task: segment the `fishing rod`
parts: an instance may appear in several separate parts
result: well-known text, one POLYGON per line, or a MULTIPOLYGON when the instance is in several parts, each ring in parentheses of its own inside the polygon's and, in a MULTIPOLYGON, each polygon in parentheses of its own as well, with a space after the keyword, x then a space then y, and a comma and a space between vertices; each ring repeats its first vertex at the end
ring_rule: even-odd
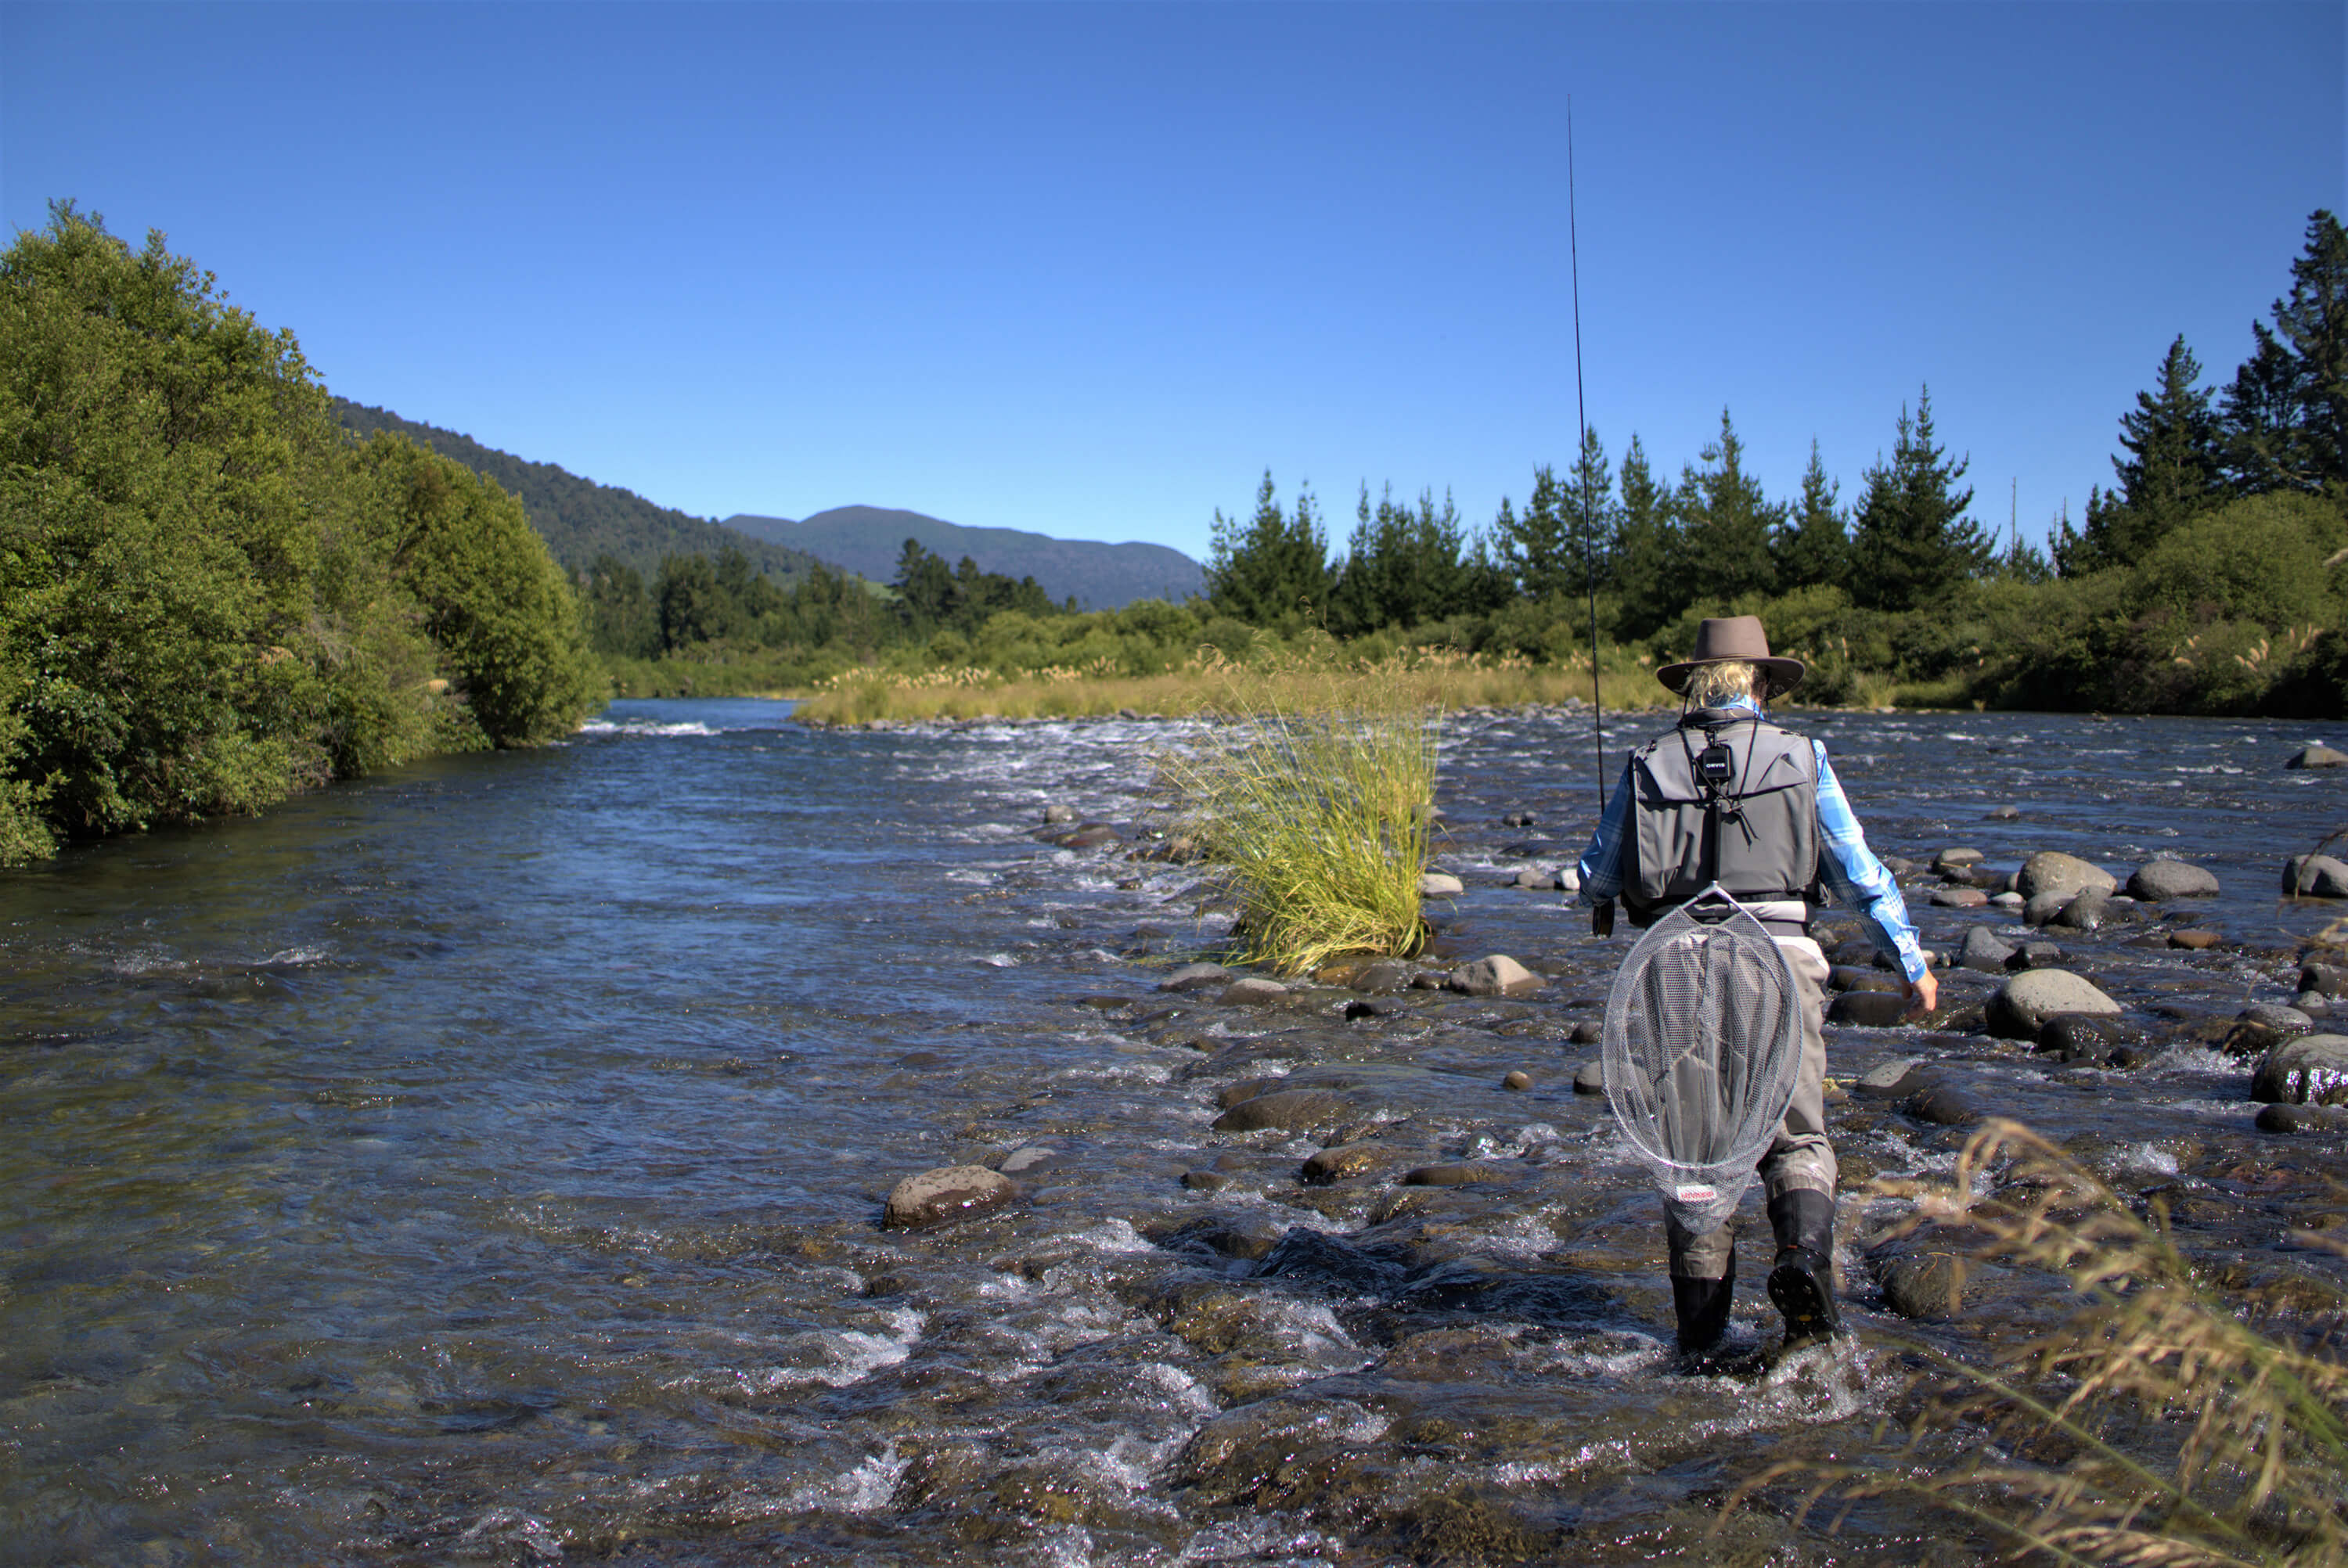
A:
MULTIPOLYGON (((1589 476, 1586 470, 1588 435, 1583 389, 1578 276, 1578 223, 1575 197, 1572 118, 1570 94, 1567 100, 1569 183, 1569 227, 1577 409, 1580 443, 1576 453, 1575 472, 1581 504, 1582 541, 1588 596, 1591 647, 1593 734, 1596 758, 1596 780, 1601 821, 1606 803, 1598 626, 1596 617, 1593 524, 1591 516, 1589 476)), ((1592 932, 1597 936, 1612 935, 1613 907, 1611 900, 1592 907, 1592 932)))

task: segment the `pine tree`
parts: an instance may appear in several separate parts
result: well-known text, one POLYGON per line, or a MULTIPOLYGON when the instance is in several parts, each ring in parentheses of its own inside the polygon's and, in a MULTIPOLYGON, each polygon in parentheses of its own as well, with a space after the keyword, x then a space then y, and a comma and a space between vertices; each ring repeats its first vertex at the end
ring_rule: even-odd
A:
POLYGON ((2254 348, 2225 395, 2219 436, 2226 478, 2239 494, 2283 489, 2314 493, 2348 488, 2348 233, 2329 210, 2319 210, 2309 220, 2304 254, 2293 262, 2291 293, 2272 305, 2273 327, 2253 323, 2254 348))
POLYGON ((1479 566, 1484 566, 1480 540, 1471 551, 1449 495, 1438 510, 1430 492, 1423 492, 1416 508, 1395 501, 1389 488, 1373 510, 1365 484, 1357 507, 1357 523, 1331 592, 1332 629, 1344 635, 1438 620, 1472 608, 1479 566))
POLYGON ((1825 472, 1818 443, 1814 438, 1808 465, 1803 476, 1801 496, 1772 542, 1780 589, 1843 583, 1848 569, 1850 547, 1844 515, 1838 504, 1838 484, 1825 472))
POLYGON ((1654 477, 1639 438, 1633 433, 1619 469, 1620 501, 1612 554, 1614 585, 1621 598, 1621 634, 1636 637, 1651 632, 1676 616, 1691 598, 1684 574, 1680 569, 1680 533, 1672 496, 1654 477))
POLYGON ((1331 576, 1326 561, 1326 538, 1309 488, 1300 489, 1292 517, 1282 514, 1272 476, 1267 469, 1258 492, 1255 513, 1245 523, 1215 511, 1211 529, 1211 548, 1207 570, 1208 599, 1215 610, 1255 625, 1272 624, 1290 616, 1317 617, 1326 605, 1331 576))
POLYGON ((2081 531, 2055 536, 2056 563, 2066 576, 2132 563, 2174 528, 2223 497, 2218 424, 2209 390, 2198 387, 2201 368, 2179 333, 2157 370, 2157 389, 2137 394, 2136 408, 2121 418, 2120 445, 2127 456, 2111 459, 2119 486, 2112 491, 2091 488, 2081 531))
POLYGON ((1921 392, 1914 418, 1902 407, 1891 461, 1869 467, 1864 477, 1865 488, 1854 518, 1852 559, 1854 597, 1865 607, 1896 610, 1911 609, 1931 596, 1986 571, 1996 555, 1994 545, 1967 511, 1973 497, 1971 488, 1957 489, 1970 460, 1950 460, 1935 441, 1928 386, 1921 392))
POLYGON ((1704 466, 1684 468, 1681 487, 1684 562, 1696 579, 1690 585, 1696 598, 1726 600, 1775 589, 1776 575, 1769 543, 1785 518, 1784 507, 1767 502, 1758 484, 1742 468, 1743 444, 1735 433, 1728 410, 1724 407, 1719 436, 1701 450, 1704 466))
POLYGON ((1560 487, 1550 465, 1536 467, 1532 490, 1523 514, 1516 514, 1505 497, 1492 528, 1496 560, 1525 595, 1539 601, 1559 591, 1568 579, 1571 542, 1560 487))

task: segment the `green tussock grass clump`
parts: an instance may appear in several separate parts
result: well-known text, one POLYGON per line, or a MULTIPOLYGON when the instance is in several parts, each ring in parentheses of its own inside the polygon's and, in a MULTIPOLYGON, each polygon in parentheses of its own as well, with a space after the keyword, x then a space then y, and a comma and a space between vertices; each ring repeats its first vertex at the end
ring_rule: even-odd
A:
POLYGON ((1413 955, 1424 940, 1419 884, 1428 855, 1439 714, 1394 661, 1342 670, 1226 667, 1217 723, 1189 743, 1168 749, 1158 757, 1158 778, 1171 798, 1179 827, 1207 860, 1213 886, 1238 906, 1241 958, 1288 975, 1312 971, 1344 955, 1413 955))
POLYGON ((1985 1368, 1918 1344, 1907 1348, 1927 1364, 1905 1459, 1892 1467, 1778 1465, 1743 1491, 1807 1477, 1807 1507, 1900 1496, 1939 1506, 2005 1542, 2014 1558, 2063 1563, 2336 1568, 2348 1563, 2348 1372, 2339 1338, 2347 1303, 2335 1293, 2328 1312, 2284 1317, 2210 1285, 2176 1245, 2157 1198, 2146 1213, 2048 1142, 2013 1122, 1996 1121, 1972 1137, 1945 1183, 1877 1184, 1918 1200, 1914 1222, 1971 1227, 1981 1258, 2062 1277, 2076 1297, 2075 1311, 2054 1328, 2005 1349, 1985 1368), (1965 1458, 1935 1469, 1916 1457, 1955 1438, 1965 1458))

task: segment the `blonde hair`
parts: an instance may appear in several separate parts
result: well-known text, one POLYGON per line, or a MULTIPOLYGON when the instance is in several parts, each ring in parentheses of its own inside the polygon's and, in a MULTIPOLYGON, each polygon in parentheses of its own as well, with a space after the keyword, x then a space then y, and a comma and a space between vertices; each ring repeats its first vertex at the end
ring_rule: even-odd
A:
POLYGON ((1756 696, 1759 673, 1756 666, 1750 661, 1731 660, 1698 665, 1690 674, 1683 694, 1698 707, 1716 707, 1735 699, 1756 696))

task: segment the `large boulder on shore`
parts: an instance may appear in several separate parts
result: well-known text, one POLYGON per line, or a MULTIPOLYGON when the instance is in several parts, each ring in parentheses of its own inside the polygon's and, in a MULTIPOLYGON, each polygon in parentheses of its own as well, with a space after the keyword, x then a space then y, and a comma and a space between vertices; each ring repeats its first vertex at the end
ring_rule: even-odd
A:
POLYGON ((2073 895, 2091 889, 2108 894, 2118 890, 2117 878, 2087 860, 2061 852, 2043 851, 2027 857, 2018 874, 2016 889, 2027 900, 2042 893, 2073 895))
POLYGON ((2348 1104, 2348 1035, 2310 1034, 2284 1040, 2271 1048, 2255 1072, 2250 1094, 2255 1101, 2270 1103, 2348 1104))
POLYGON ((2348 864, 2333 856, 2320 855, 2290 856, 2285 862, 2281 881, 2283 896, 2330 898, 2348 897, 2348 864))
POLYGON ((2115 1017, 2121 1011, 2118 1004, 2080 976, 2062 969, 2034 968, 2013 976, 1992 996, 1985 1010, 1989 1033, 2002 1039, 2034 1040, 2047 1018, 2065 1012, 2115 1017))
POLYGON ((957 1165, 929 1170, 901 1181, 891 1192, 884 1208, 883 1225, 892 1228, 913 1228, 992 1209, 1008 1201, 1014 1189, 1011 1180, 981 1165, 957 1165))
POLYGON ((2127 887, 2130 895, 2139 899, 2157 902, 2177 898, 2217 896, 2220 890, 2217 877, 2204 867, 2176 859, 2156 859, 2137 868, 2130 877, 2127 887))

